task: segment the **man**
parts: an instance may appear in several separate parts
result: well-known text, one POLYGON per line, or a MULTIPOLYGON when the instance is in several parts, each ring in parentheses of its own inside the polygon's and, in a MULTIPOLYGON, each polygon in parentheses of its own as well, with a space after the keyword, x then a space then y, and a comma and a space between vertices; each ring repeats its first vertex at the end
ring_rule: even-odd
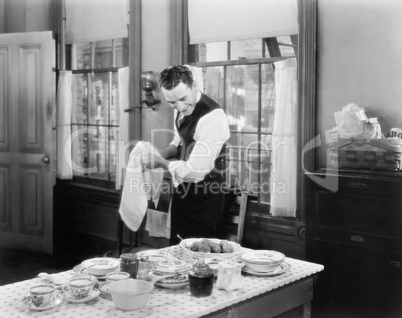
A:
POLYGON ((228 120, 224 112, 216 102, 198 90, 197 83, 193 78, 191 70, 185 66, 177 65, 164 69, 160 75, 160 86, 167 103, 178 112, 175 122, 176 130, 175 137, 169 146, 160 150, 161 157, 149 157, 148 168, 154 168, 163 167, 171 172, 175 187, 171 204, 171 244, 178 244, 177 234, 183 238, 196 237, 216 237, 216 227, 222 217, 224 198, 224 192, 221 187, 223 180, 222 171, 224 167, 223 159, 219 156, 224 152, 224 145, 230 135, 228 120))

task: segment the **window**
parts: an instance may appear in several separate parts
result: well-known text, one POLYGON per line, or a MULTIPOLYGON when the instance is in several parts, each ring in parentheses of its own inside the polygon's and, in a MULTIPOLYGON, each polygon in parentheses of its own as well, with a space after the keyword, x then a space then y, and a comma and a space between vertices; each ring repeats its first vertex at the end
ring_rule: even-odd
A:
POLYGON ((248 189, 257 199, 261 203, 269 204, 270 196, 271 138, 272 134, 275 96, 275 77, 274 62, 288 58, 297 56, 297 36, 281 36, 281 37, 191 45, 189 49, 189 64, 202 67, 205 75, 205 93, 220 104, 224 109, 229 118, 231 134, 228 147, 226 180, 230 186, 248 189))
POLYGON ((67 68, 72 70, 74 78, 73 91, 74 106, 72 122, 72 132, 75 137, 72 144, 72 152, 73 160, 78 169, 74 169, 74 179, 89 181, 94 180, 115 181, 117 141, 119 122, 118 97, 118 78, 117 74, 119 67, 128 66, 128 38, 77 44, 71 45, 66 47, 67 63, 67 68))

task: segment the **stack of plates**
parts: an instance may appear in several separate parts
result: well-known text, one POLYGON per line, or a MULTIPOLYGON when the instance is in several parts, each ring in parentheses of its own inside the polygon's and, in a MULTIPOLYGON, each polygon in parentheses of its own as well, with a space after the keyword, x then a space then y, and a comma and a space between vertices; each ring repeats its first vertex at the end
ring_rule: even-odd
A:
POLYGON ((250 274, 261 276, 271 276, 278 275, 283 273, 289 269, 289 265, 285 261, 285 255, 279 252, 274 251, 270 250, 257 250, 255 251, 247 252, 241 255, 241 260, 243 263, 243 271, 250 274))
POLYGON ((172 289, 176 289, 184 287, 189 284, 188 272, 192 269, 192 264, 175 258, 172 258, 159 261, 151 264, 152 274, 151 278, 159 278, 160 276, 171 275, 173 276, 160 279, 155 282, 155 285, 161 287, 172 289))

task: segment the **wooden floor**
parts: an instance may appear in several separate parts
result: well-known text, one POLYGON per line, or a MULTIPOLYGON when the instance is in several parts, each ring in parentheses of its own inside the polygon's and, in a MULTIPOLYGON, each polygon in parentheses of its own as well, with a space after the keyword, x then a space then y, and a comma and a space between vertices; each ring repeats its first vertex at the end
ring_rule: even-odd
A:
POLYGON ((0 250, 0 285, 3 285, 35 277, 38 273, 42 272, 53 273, 71 269, 82 261, 80 258, 65 254, 63 255, 53 255, 53 256, 23 251, 7 250, 0 250))

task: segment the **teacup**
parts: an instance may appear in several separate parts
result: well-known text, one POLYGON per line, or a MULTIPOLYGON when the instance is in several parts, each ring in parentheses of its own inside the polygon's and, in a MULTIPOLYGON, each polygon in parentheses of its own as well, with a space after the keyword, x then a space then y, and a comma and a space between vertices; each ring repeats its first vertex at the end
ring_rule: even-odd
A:
POLYGON ((130 278, 130 274, 126 272, 121 271, 117 271, 115 272, 111 272, 107 274, 106 275, 106 281, 108 285, 113 282, 120 280, 122 280, 130 278))
POLYGON ((32 304, 36 307, 44 307, 48 305, 53 299, 53 296, 55 291, 55 287, 51 285, 41 284, 42 285, 37 285, 32 287, 30 290, 30 296, 32 304))
POLYGON ((83 299, 87 297, 88 297, 89 293, 92 288, 93 282, 91 278, 87 277, 78 277, 71 279, 69 282, 70 291, 73 298, 77 300, 79 299, 83 299))

